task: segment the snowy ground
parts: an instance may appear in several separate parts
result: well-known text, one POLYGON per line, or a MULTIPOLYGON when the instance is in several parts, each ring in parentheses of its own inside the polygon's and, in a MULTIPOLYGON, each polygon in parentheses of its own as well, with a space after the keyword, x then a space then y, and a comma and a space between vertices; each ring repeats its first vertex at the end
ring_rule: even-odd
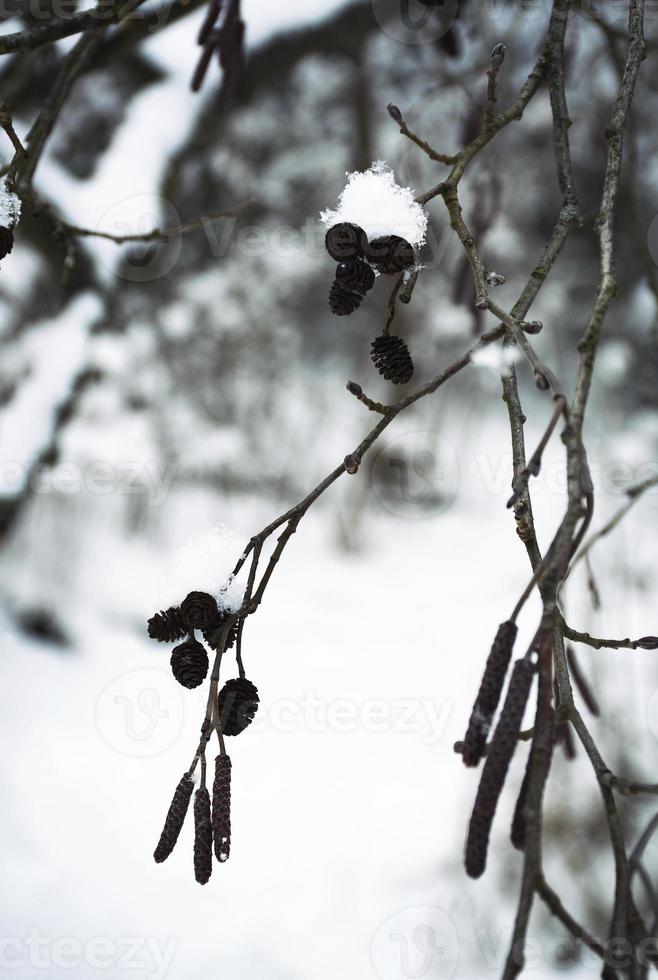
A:
MULTIPOLYGON (((133 543, 95 530, 92 552, 84 552, 77 585, 83 609, 74 619, 75 649, 67 654, 22 639, 6 624, 0 729, 5 806, 2 811, 4 883, 2 967, 18 977, 139 977, 193 980, 212 972, 229 979, 326 978, 494 977, 498 974, 512 917, 519 858, 506 844, 510 799, 497 825, 492 866, 480 883, 467 880, 461 868, 462 841, 477 778, 461 766, 451 747, 463 728, 492 635, 527 579, 527 566, 504 506, 509 476, 504 456, 491 455, 491 446, 505 447, 502 419, 469 427, 469 454, 451 437, 460 472, 455 476, 447 442, 435 472, 436 504, 419 508, 423 483, 379 505, 376 474, 360 552, 350 556, 337 549, 331 512, 321 508, 306 517, 278 569, 261 610, 244 631, 247 672, 261 690, 262 706, 252 727, 230 745, 234 768, 233 850, 204 889, 192 880, 190 825, 168 863, 156 867, 151 856, 173 788, 192 757, 204 693, 177 688, 169 674, 167 649, 145 639, 143 622, 157 607, 166 565, 158 543, 133 543), (501 892, 501 867, 514 887, 501 892)), ((647 670, 650 653, 584 655, 624 737, 651 769, 658 733, 658 696, 647 670)), ((593 620, 578 588, 571 606, 576 625, 639 635, 658 632, 650 600, 653 569, 640 541, 632 565, 649 576, 648 592, 614 582, 604 564, 600 584, 614 589, 619 600, 593 620)), ((220 517, 234 529, 238 543, 273 515, 272 503, 189 498, 174 503, 176 543, 220 517)), ((655 529, 656 503, 649 499, 607 553, 613 567, 632 532, 655 529)), ((536 927, 535 977, 554 976, 555 932, 536 927)), ((540 527, 546 534, 563 497, 549 484, 557 447, 537 498, 540 527)), ((395 430, 393 439, 414 440, 414 421, 395 430)), ((602 513, 619 499, 602 491, 602 513)), ((523 619, 524 636, 532 630, 534 608, 523 619)), ((577 975, 596 977, 599 970, 590 962, 577 975)))

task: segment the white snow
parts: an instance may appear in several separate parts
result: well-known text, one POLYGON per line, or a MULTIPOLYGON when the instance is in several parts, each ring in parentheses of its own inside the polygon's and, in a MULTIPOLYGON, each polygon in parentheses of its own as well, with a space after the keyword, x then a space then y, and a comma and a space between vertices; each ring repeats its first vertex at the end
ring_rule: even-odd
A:
POLYGON ((350 222, 364 229, 369 239, 385 235, 398 235, 413 245, 424 243, 428 220, 426 212, 416 201, 412 189, 398 184, 392 171, 384 161, 377 161, 366 171, 349 173, 347 183, 340 195, 336 210, 326 210, 321 213, 321 220, 328 228, 340 222, 350 222))
POLYGON ((508 374, 513 364, 520 360, 522 356, 521 352, 518 348, 506 347, 491 344, 475 352, 472 357, 472 363, 478 367, 492 370, 499 374, 508 374))
POLYGON ((91 294, 84 294, 67 306, 58 317, 36 325, 28 332, 18 354, 19 362, 29 367, 29 374, 20 386, 15 397, 3 411, 0 421, 0 439, 2 446, 2 478, 0 482, 0 495, 12 495, 21 490, 27 480, 32 462, 49 440, 57 407, 69 392, 71 381, 80 367, 86 354, 89 327, 98 315, 101 308, 99 298, 91 294))
POLYGON ((13 192, 8 189, 6 177, 0 180, 0 227, 11 228, 18 222, 21 211, 21 202, 19 197, 13 192))
POLYGON ((244 585, 230 576, 242 549, 242 542, 238 541, 235 534, 223 525, 218 525, 203 533, 199 533, 186 542, 173 558, 171 574, 168 585, 171 591, 169 603, 178 604, 190 591, 204 591, 214 595, 222 609, 233 611, 240 607, 244 591, 244 585))
MULTIPOLYGON (((423 960, 414 927, 444 920, 455 929, 460 962, 449 971, 455 938, 422 976, 473 980, 500 975, 522 860, 508 845, 509 820, 525 757, 518 754, 494 829, 491 867, 482 881, 469 882, 461 869, 461 846, 478 776, 462 766, 451 747, 462 736, 493 634, 529 575, 523 549, 509 547, 514 525, 504 507, 510 481, 490 493, 474 460, 485 450, 492 466, 507 443, 506 420, 496 412, 478 414, 469 428, 462 483, 477 499, 413 522, 375 505, 367 517, 369 546, 349 559, 327 539, 327 512, 310 510, 277 569, 262 606, 245 629, 245 664, 263 699, 252 727, 231 743, 234 795, 232 856, 203 889, 192 878, 192 827, 189 817, 172 858, 156 867, 151 856, 171 794, 195 747, 207 688, 187 692, 173 684, 168 665, 170 646, 150 642, 115 614, 110 625, 93 610, 106 608, 107 596, 99 587, 90 596, 75 656, 55 656, 3 624, 5 668, 0 735, 11 748, 2 776, 11 803, 1 813, 6 888, 5 935, 18 938, 6 955, 18 959, 20 977, 85 978, 118 977, 127 937, 135 939, 133 974, 153 980, 191 980, 206 975, 209 962, 226 978, 329 980, 333 977, 405 980, 402 944, 412 957, 406 965, 420 976, 423 960), (31 929, 37 929, 47 971, 32 962, 31 929), (59 959, 66 940, 83 945, 77 958, 59 959), (97 963, 88 944, 103 937, 106 957, 97 963), (507 887, 501 888, 501 866, 508 867, 507 887)), ((644 721, 649 705, 657 705, 651 659, 643 654, 582 652, 583 665, 595 684, 622 731, 607 734, 607 720, 599 726, 603 743, 623 737, 634 746, 634 758, 649 767, 656 744, 644 721)), ((595 621, 578 591, 569 606, 577 627, 648 634, 655 619, 650 592, 640 595, 628 585, 595 621)), ((581 752, 574 764, 555 756, 555 780, 572 779, 558 803, 574 820, 598 805, 597 784, 581 752)), ((233 522, 237 538, 218 528, 195 552, 218 555, 211 581, 218 582, 261 520, 243 499, 233 522)), ((110 580, 131 573, 135 554, 109 539, 94 559, 110 580)), ((535 980, 563 975, 550 959, 549 926, 536 926, 542 959, 530 972, 535 980)), ((591 873, 603 894, 610 891, 610 863, 594 861, 591 873)), ((146 598, 136 579, 122 599, 137 610, 146 598)), ((522 621, 519 649, 534 627, 537 606, 522 621)), ((620 553, 612 538, 599 553, 614 567, 620 553)), ((640 538, 642 561, 651 566, 651 534, 640 538)), ((543 494, 554 519, 564 498, 543 494)), ((595 969, 589 963, 569 976, 592 979, 595 969)), ((642 521, 639 508, 627 531, 636 537, 642 521)), ((156 576, 162 554, 156 545, 149 558, 156 576)), ((140 564, 141 588, 148 589, 148 570, 140 564)), ((192 586, 204 588, 195 564, 192 586)), ((547 460, 563 455, 557 442, 547 460)))

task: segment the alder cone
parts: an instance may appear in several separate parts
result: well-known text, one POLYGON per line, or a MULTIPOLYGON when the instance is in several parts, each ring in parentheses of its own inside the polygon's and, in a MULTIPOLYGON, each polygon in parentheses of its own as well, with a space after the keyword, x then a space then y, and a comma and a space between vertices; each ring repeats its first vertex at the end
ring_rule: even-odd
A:
POLYGON ((325 239, 325 245, 330 256, 340 263, 363 257, 367 244, 367 236, 362 228, 352 223, 340 222, 328 229, 325 239))
POLYGON ((174 648, 170 662, 175 679, 183 686, 189 689, 197 688, 204 680, 208 672, 209 666, 208 657, 204 648, 198 641, 192 639, 174 648))
POLYGON ((471 767, 477 766, 483 757, 487 738, 494 715, 497 709, 511 658, 518 629, 515 623, 508 621, 500 624, 487 660, 479 690, 473 707, 464 741, 462 756, 465 765, 471 767))
POLYGON ((465 855, 466 874, 474 878, 480 877, 485 869, 491 828, 498 802, 517 743, 523 717, 536 667, 525 658, 517 661, 514 667, 503 709, 488 750, 469 824, 465 855))
POLYGON ((187 772, 181 779, 176 789, 166 817, 162 832, 154 853, 154 859, 157 863, 161 863, 169 857, 173 850, 177 841, 186 816, 192 794, 194 783, 187 772))
POLYGON ((370 241, 366 250, 366 256, 373 266, 380 272, 386 274, 397 274, 414 267, 416 260, 413 248, 409 242, 397 235, 381 236, 370 241))
POLYGON ((385 379, 395 384, 404 384, 408 382, 413 374, 414 368, 413 362, 407 346, 401 337, 380 335, 371 343, 371 358, 379 372, 385 379))
POLYGON ((375 275, 371 267, 365 262, 359 259, 355 259, 351 261, 341 263, 337 266, 336 273, 336 282, 340 284, 344 289, 358 293, 364 294, 370 290, 374 284, 375 279, 375 275))
POLYGON ((339 316, 350 315, 361 305, 363 298, 362 294, 347 289, 335 279, 332 283, 329 293, 329 306, 332 313, 339 316))
POLYGON ((0 226, 0 260, 5 258, 12 250, 14 243, 14 238, 13 229, 4 226, 0 226))
POLYGON ((215 776, 213 784, 212 813, 212 819, 214 846, 215 855, 218 861, 224 862, 230 857, 231 833, 230 804, 231 798, 231 761, 229 756, 223 754, 216 757, 215 764, 215 776))
POLYGON ((258 708, 259 700, 258 691, 255 685, 245 677, 228 680, 218 694, 218 707, 220 726, 224 735, 231 736, 238 735, 251 724, 258 708))
POLYGON ((198 883, 205 884, 210 879, 212 871, 212 827, 210 794, 205 786, 198 789, 195 795, 194 806, 195 833, 194 844, 194 864, 195 878, 198 883))
POLYGON ((195 629, 204 630, 210 626, 217 614, 218 610, 217 603, 213 596, 205 592, 195 591, 189 593, 180 605, 180 616, 182 621, 187 627, 190 632, 195 629))
MULTIPOLYGON (((233 613, 229 611, 218 611, 217 614, 209 627, 203 631, 203 636, 205 640, 212 649, 217 650, 220 642, 223 630, 227 619, 233 613)), ((227 650, 233 646, 237 638, 238 628, 238 620, 231 627, 226 637, 224 644, 224 649, 227 650)))
POLYGON ((189 632, 182 620, 178 607, 171 607, 168 609, 155 614, 148 622, 148 633, 149 637, 161 642, 172 642, 183 637, 189 632))

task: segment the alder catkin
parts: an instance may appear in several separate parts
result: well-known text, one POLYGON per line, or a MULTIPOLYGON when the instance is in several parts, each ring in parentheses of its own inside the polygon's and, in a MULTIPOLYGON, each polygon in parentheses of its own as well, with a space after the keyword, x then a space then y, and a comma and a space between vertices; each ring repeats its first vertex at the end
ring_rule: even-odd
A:
POLYGON ((477 766, 484 755, 487 737, 497 708, 512 654, 514 644, 518 630, 515 622, 507 621, 500 625, 487 660, 479 690, 473 707, 464 741, 462 756, 465 765, 471 767, 477 766))
POLYGON ((469 825, 465 856, 466 871, 470 877, 479 878, 485 870, 490 832, 497 805, 517 742, 535 670, 534 664, 525 657, 515 663, 502 712, 490 744, 481 776, 469 825))
POLYGON ((160 838, 154 853, 154 860, 158 863, 162 863, 172 853, 182 828, 189 805, 194 785, 190 776, 187 772, 181 779, 176 789, 168 811, 160 838))
MULTIPOLYGON (((532 770, 536 756, 531 748, 527 761, 523 779, 519 792, 513 816, 510 837, 511 842, 515 848, 521 851, 525 849, 526 839, 526 818, 525 809, 532 770)), ((549 740, 549 753, 547 765, 550 770, 554 744, 556 743, 554 734, 559 726, 555 727, 555 715, 551 708, 551 724, 554 732, 549 740)))
POLYGON ((204 785, 196 791, 194 803, 195 836, 194 841, 194 868, 196 881, 204 885, 210 879, 212 871, 212 843, 213 835, 212 830, 211 807, 210 794, 204 785))
POLYGON ((513 816, 510 837, 512 845, 517 849, 521 851, 525 849, 526 835, 525 807, 530 779, 532 752, 530 752, 527 762, 522 783, 519 792, 513 816))
POLYGON ((215 764, 215 776, 213 786, 212 809, 212 822, 215 854, 218 860, 223 863, 227 860, 230 854, 231 832, 230 805, 231 783, 231 761, 228 755, 223 754, 216 757, 215 764))

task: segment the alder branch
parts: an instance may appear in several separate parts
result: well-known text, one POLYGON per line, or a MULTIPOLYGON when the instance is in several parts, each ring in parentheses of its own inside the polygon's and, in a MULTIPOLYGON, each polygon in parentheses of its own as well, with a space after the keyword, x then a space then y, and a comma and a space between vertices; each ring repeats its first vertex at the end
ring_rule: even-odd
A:
POLYGON ((164 229, 155 228, 145 233, 133 233, 121 235, 77 226, 57 218, 59 228, 66 234, 76 237, 94 237, 110 241, 118 245, 134 242, 142 242, 146 243, 156 241, 168 242, 172 239, 210 225, 216 221, 235 216, 249 207, 255 202, 255 198, 250 198, 227 210, 210 214, 164 229))
POLYGON ((398 124, 400 133, 420 148, 431 160, 448 165, 453 165, 456 161, 459 155, 450 155, 439 152, 433 149, 430 144, 423 140, 410 130, 405 121, 400 110, 396 105, 389 103, 386 110, 393 120, 398 124))
POLYGON ((125 14, 121 11, 104 6, 97 7, 60 18, 54 18, 47 23, 33 27, 28 30, 7 34, 0 37, 0 55, 32 50, 44 44, 56 41, 76 34, 96 26, 108 26, 119 21, 125 14))
POLYGON ((628 498, 627 502, 618 509, 608 522, 592 535, 576 555, 573 562, 574 567, 581 560, 586 558, 594 545, 613 531, 647 491, 658 485, 658 476, 655 476, 627 488, 624 493, 628 498))
POLYGON ((658 649, 658 637, 649 636, 640 638, 636 640, 632 640, 628 638, 620 639, 604 639, 591 636, 589 633, 578 631, 572 628, 562 619, 561 626, 564 636, 576 642, 582 643, 596 649, 608 648, 613 649, 629 649, 634 650, 638 649, 649 650, 658 649))

